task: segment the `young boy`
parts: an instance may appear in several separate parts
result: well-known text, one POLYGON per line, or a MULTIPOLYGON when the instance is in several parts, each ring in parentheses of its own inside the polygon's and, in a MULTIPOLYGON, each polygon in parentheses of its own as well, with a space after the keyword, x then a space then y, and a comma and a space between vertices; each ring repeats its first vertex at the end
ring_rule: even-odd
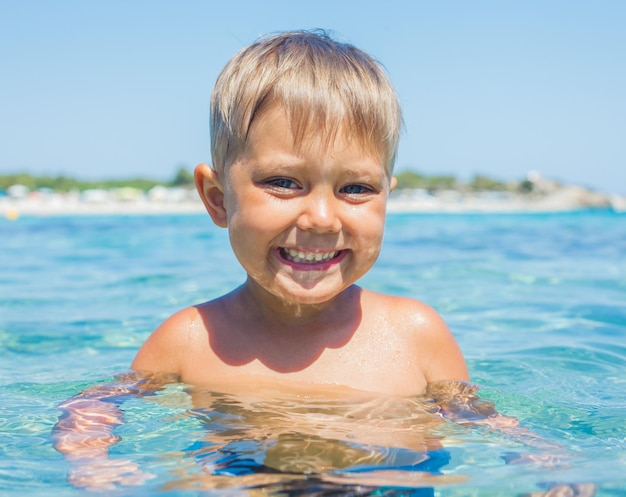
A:
POLYGON ((184 383, 201 386, 250 383, 255 381, 278 382, 294 386, 339 386, 388 394, 410 395, 422 393, 428 383, 439 380, 468 380, 468 374, 462 354, 445 324, 433 309, 413 299, 380 295, 354 285, 373 265, 381 249, 387 199, 396 182, 392 175, 401 124, 401 113, 396 95, 381 65, 359 49, 314 32, 290 32, 260 40, 236 54, 220 74, 213 92, 211 110, 213 168, 202 163, 195 170, 196 187, 213 223, 228 229, 232 250, 247 273, 247 280, 231 293, 210 302, 182 310, 165 321, 143 345, 132 364, 134 371, 176 373, 184 383))
MULTIPOLYGON (((51 435, 56 447, 71 462, 70 481, 77 487, 111 490, 118 484, 140 484, 150 477, 131 460, 109 458, 109 448, 119 440, 113 428, 122 423, 123 412, 117 406, 129 397, 151 395, 167 381, 177 380, 199 388, 190 389, 193 404, 202 406, 207 392, 266 388, 270 391, 300 391, 348 398, 359 391, 405 396, 427 393, 443 415, 460 423, 493 427, 536 445, 538 437, 517 426, 517 420, 497 414, 492 404, 478 399, 475 387, 462 383, 469 378, 463 357, 447 326, 432 308, 412 299, 380 295, 354 285, 371 268, 381 249, 387 198, 395 183, 392 173, 402 116, 396 95, 380 65, 360 50, 316 32, 292 32, 260 40, 238 53, 220 74, 212 97, 212 152, 214 168, 202 164, 195 171, 197 189, 214 223, 228 229, 232 249, 248 275, 244 284, 223 297, 179 311, 159 326, 139 351, 131 367, 142 374, 121 376, 116 384, 94 386, 60 405, 64 412, 51 435)), ((380 436, 396 447, 438 449, 438 437, 431 439, 418 429, 387 433, 375 420, 369 442, 376 444, 380 436)), ((294 430, 288 414, 285 423, 272 430, 271 421, 259 424, 264 439, 294 430)), ((347 430, 332 431, 331 446, 340 446, 347 430)), ((219 441, 209 433, 211 453, 220 454, 219 441)), ((294 449, 289 439, 284 447, 277 441, 273 451, 294 449)), ((253 433, 256 425, 248 419, 244 425, 253 433)), ((348 439, 348 457, 356 453, 348 439)), ((425 419, 424 426, 431 427, 433 419, 425 419)), ((311 440, 317 440, 315 423, 311 440)), ((307 434, 307 425, 297 429, 307 434)), ((294 422, 307 423, 297 416, 294 422)))

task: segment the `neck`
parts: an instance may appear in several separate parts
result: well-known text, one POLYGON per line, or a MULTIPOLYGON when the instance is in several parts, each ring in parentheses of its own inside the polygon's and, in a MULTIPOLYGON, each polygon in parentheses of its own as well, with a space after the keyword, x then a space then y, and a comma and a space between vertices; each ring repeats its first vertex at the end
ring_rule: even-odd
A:
POLYGON ((262 323, 272 329, 289 329, 291 333, 295 328, 299 329, 316 328, 332 325, 334 328, 354 319, 355 311, 360 315, 359 295, 361 290, 355 284, 349 287, 329 301, 315 304, 306 304, 290 302, 271 294, 249 278, 247 282, 236 290, 234 295, 239 307, 246 310, 246 314, 253 317, 258 325, 262 323))
POLYGON ((271 370, 281 373, 291 373, 301 371, 314 364, 327 349, 338 349, 346 345, 358 330, 361 320, 361 289, 353 285, 346 289, 330 301, 323 304, 307 305, 297 305, 284 302, 280 299, 256 288, 248 282, 225 297, 223 301, 225 314, 222 315, 222 323, 228 323, 223 326, 209 326, 213 334, 211 339, 213 350, 221 350, 222 356, 234 358, 224 362, 235 364, 247 364, 254 358, 271 370))

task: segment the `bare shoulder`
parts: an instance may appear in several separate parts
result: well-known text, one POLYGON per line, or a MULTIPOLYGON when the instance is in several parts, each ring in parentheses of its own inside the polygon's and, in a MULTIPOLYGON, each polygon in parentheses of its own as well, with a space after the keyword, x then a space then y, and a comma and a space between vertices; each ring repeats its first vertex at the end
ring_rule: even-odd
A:
POLYGON ((158 326, 142 346, 136 356, 131 366, 133 370, 144 371, 163 372, 180 374, 183 361, 187 351, 193 349, 195 345, 206 336, 206 327, 201 316, 201 307, 193 306, 180 310, 168 318, 158 326))
POLYGON ((376 313, 380 313, 384 314, 385 318, 398 327, 401 328, 400 333, 404 330, 411 333, 428 334, 436 334, 442 332, 448 332, 447 326, 437 311, 427 304, 418 300, 406 297, 393 296, 364 290, 362 298, 364 308, 372 309, 376 309, 376 313))
POLYGON ((455 338, 445 322, 438 312, 426 303, 410 298, 386 295, 368 291, 364 291, 363 298, 363 308, 376 309, 374 318, 383 320, 394 334, 402 335, 411 346, 412 351, 422 365, 424 375, 428 382, 451 379, 467 381, 469 378, 464 358, 455 338))

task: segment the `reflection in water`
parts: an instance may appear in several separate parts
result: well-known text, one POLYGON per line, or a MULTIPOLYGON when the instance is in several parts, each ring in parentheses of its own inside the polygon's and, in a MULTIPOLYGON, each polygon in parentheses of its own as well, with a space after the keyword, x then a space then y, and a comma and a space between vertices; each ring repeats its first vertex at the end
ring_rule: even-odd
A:
POLYGON ((423 487, 449 480, 458 481, 459 477, 443 477, 440 470, 449 462, 450 456, 442 446, 442 438, 435 429, 443 423, 433 402, 427 397, 390 397, 346 390, 287 391, 267 387, 226 393, 197 389, 188 390, 193 407, 187 414, 201 420, 206 432, 205 438, 190 445, 185 452, 185 457, 192 458, 203 471, 192 476, 186 474, 168 484, 166 488, 244 488, 296 495, 299 491, 321 495, 334 493, 340 488, 352 494, 367 494, 380 485, 416 487, 413 495, 432 495, 431 490, 423 487))
MULTIPOLYGON (((569 463, 564 448, 520 426, 517 420, 497 412, 492 402, 478 397, 476 385, 448 381, 430 384, 424 395, 408 397, 382 395, 328 386, 299 386, 297 390, 281 384, 265 384, 257 380, 216 387, 192 387, 175 382, 171 377, 120 375, 117 382, 94 386, 62 404, 63 413, 52 435, 56 449, 64 453, 71 464, 70 481, 77 487, 98 490, 114 489, 119 485, 148 485, 154 491, 202 490, 203 495, 304 495, 433 495, 433 487, 485 477, 488 485, 490 467, 506 465, 516 487, 525 476, 519 465, 525 463, 527 471, 549 470, 551 478, 569 463), (108 452, 121 439, 119 452, 108 452), (137 465, 138 458, 143 458, 146 464, 137 465)), ((548 495, 559 487, 568 492, 576 487, 585 490, 570 495, 593 495, 593 486, 548 484, 548 495)), ((536 489, 535 482, 528 482, 527 489, 536 489)))

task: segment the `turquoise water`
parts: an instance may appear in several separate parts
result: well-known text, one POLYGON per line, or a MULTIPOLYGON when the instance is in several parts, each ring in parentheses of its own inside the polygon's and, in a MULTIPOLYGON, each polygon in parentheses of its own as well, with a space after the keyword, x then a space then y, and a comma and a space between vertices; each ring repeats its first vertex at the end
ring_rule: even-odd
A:
MULTIPOLYGON (((401 399, 367 396, 349 398, 284 394, 197 392, 175 383, 150 396, 125 400, 126 423, 117 429, 123 440, 111 450, 111 459, 131 461, 153 476, 140 485, 108 491, 116 495, 287 495, 347 493, 369 495, 527 495, 563 485, 594 483, 596 495, 626 495, 626 216, 604 211, 545 215, 390 215, 383 252, 375 268, 360 283, 375 290, 416 297, 430 303, 443 315, 459 341, 481 400, 494 403, 499 412, 519 419, 523 427, 550 444, 534 446, 518 435, 465 423, 438 422, 428 398, 401 399)), ((214 227, 207 216, 190 216, 24 218, 0 222, 0 495, 82 495, 68 481, 69 464, 53 448, 49 435, 59 416, 58 404, 89 386, 106 383, 127 368, 139 346, 160 321, 179 308, 218 296, 241 282, 244 277, 229 249, 225 232, 214 227)))

